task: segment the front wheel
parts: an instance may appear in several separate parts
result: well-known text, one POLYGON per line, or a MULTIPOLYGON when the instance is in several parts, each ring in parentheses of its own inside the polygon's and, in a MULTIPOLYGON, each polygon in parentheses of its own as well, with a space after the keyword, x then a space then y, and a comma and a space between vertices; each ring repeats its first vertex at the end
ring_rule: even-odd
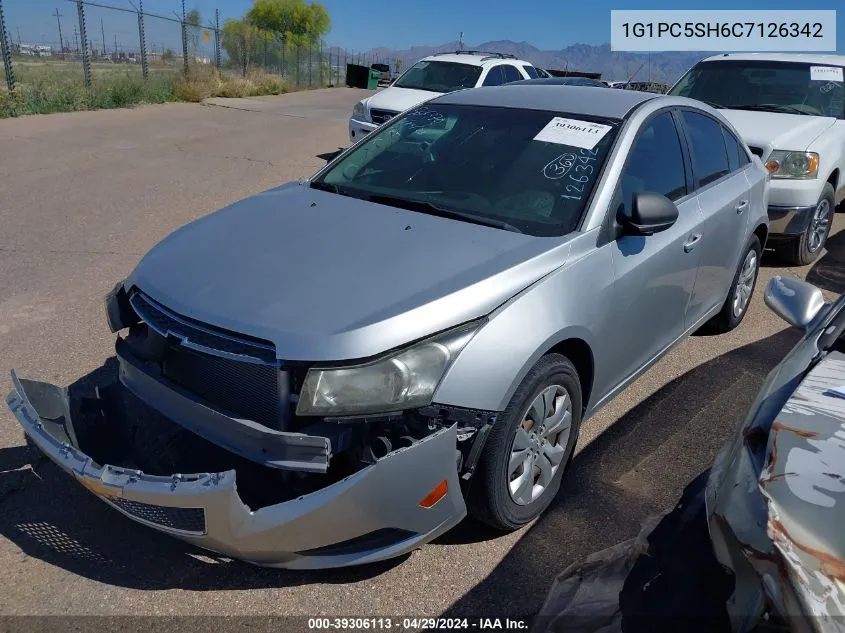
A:
POLYGON ((499 530, 512 531, 530 522, 547 508, 559 490, 562 477, 574 450, 580 425, 582 409, 581 385, 577 371, 567 358, 558 354, 548 354, 540 359, 524 378, 505 410, 496 421, 485 446, 478 469, 473 479, 468 501, 468 511, 471 516, 499 530))
POLYGON ((820 198, 809 220, 807 228, 802 235, 785 246, 781 253, 792 265, 806 266, 816 260, 826 243, 832 223, 835 206, 835 193, 833 187, 830 183, 826 183, 820 198))

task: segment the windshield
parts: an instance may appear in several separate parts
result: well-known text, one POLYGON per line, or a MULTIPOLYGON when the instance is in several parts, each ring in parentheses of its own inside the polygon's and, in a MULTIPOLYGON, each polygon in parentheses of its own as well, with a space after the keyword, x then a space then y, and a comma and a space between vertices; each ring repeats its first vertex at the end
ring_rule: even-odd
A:
POLYGON ((719 108, 756 110, 796 114, 845 118, 845 90, 843 82, 843 68, 839 66, 816 66, 805 63, 761 61, 718 61, 699 63, 688 72, 669 93, 673 95, 694 98, 719 108))
POLYGON ((414 89, 445 93, 475 86, 482 72, 481 66, 453 62, 437 61, 420 61, 409 69, 394 85, 395 87, 414 89))
POLYGON ((616 133, 618 122, 577 115, 523 109, 428 103, 407 112, 370 135, 312 183, 314 187, 390 205, 541 236, 565 235, 577 227, 616 133))

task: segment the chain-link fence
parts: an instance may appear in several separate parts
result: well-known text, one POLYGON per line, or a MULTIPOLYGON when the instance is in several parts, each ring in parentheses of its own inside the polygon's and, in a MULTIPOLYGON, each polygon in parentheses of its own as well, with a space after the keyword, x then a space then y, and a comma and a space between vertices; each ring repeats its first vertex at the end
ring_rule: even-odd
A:
MULTIPOLYGON (((38 40, 22 41, 17 27, 17 42, 8 34, 14 27, 7 14, 3 25, 4 0, 0 1, 0 44, 3 60, 3 83, 9 90, 15 84, 54 82, 89 88, 102 88, 117 76, 122 81, 143 79, 146 85, 172 83, 177 76, 200 77, 218 74, 222 79, 270 74, 282 78, 291 89, 346 85, 347 64, 367 65, 381 64, 386 79, 397 71, 399 64, 377 56, 328 46, 321 41, 312 45, 297 45, 273 34, 259 31, 242 23, 226 24, 224 15, 218 10, 201 15, 195 10, 186 11, 184 2, 173 1, 175 11, 168 15, 146 11, 142 0, 122 0, 119 5, 111 0, 56 0, 53 13, 40 16, 37 28, 42 34, 38 40)), ((10 17, 22 21, 25 32, 33 33, 24 15, 10 17)))

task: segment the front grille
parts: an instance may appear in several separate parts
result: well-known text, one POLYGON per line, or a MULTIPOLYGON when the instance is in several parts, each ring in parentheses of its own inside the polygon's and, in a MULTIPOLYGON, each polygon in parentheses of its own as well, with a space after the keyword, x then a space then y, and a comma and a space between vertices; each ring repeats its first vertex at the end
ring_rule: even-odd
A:
POLYGON ((130 303, 137 314, 148 326, 164 337, 175 336, 190 345, 237 356, 246 356, 267 362, 275 362, 275 349, 271 343, 228 333, 174 313, 140 292, 134 292, 130 298, 130 303))
POLYGON ((372 109, 370 112, 372 122, 377 124, 381 124, 385 123, 398 114, 398 112, 387 110, 376 109, 372 109))
POLYGON ((197 534, 205 534, 206 530, 204 508, 180 508, 156 505, 139 502, 117 497, 108 497, 108 501, 128 514, 150 523, 175 530, 197 534))
POLYGON ((160 362, 163 376, 223 413, 238 418, 245 418, 272 428, 280 428, 283 424, 280 369, 273 344, 241 337, 192 320, 172 312, 140 292, 135 292, 130 299, 133 308, 152 331, 170 342, 160 362))
POLYGON ((761 148, 753 146, 749 146, 749 148, 753 154, 759 157, 762 157, 763 150, 761 148))
POLYGON ((275 365, 248 363, 201 353, 176 345, 169 349, 162 364, 163 376, 213 405, 224 413, 236 417, 242 417, 277 429, 280 424, 279 368, 275 365))

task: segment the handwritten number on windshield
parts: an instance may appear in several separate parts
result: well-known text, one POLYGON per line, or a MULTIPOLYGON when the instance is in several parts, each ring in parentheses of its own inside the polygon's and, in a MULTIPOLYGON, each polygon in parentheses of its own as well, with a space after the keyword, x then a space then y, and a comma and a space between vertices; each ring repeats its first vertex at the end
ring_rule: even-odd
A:
POLYGON ((576 195, 561 195, 561 199, 580 201, 592 174, 594 170, 592 163, 597 159, 598 149, 589 150, 585 149, 580 149, 578 153, 582 154, 576 158, 581 164, 575 166, 574 174, 569 174, 566 187, 566 193, 576 195), (570 180, 580 184, 573 184, 570 180))

